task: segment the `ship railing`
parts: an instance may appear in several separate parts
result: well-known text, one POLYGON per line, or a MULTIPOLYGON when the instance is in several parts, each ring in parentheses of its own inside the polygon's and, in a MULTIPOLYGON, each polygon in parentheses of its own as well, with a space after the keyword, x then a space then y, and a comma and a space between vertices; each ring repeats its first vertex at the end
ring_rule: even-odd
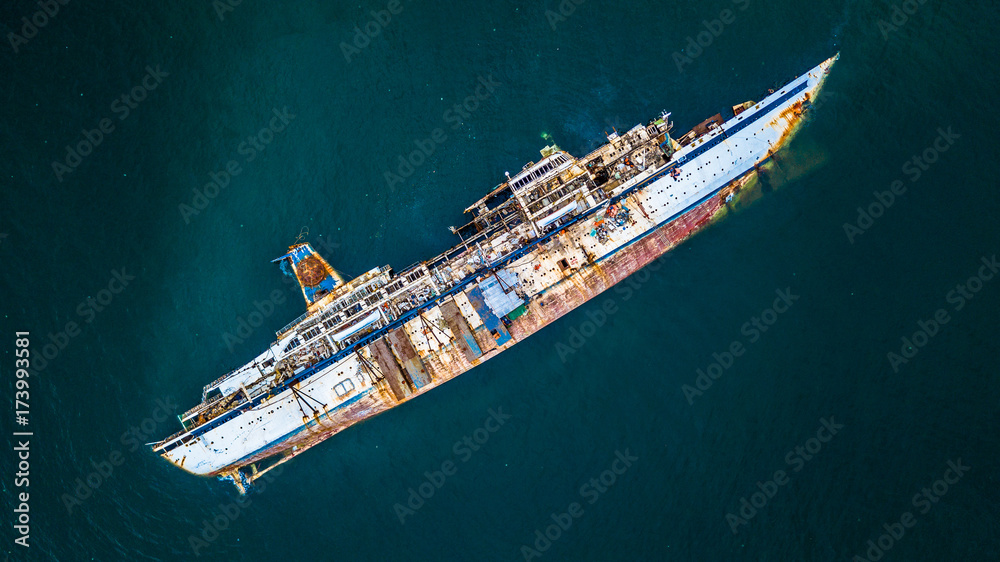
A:
POLYGON ((221 395, 219 397, 208 402, 204 402, 200 403, 182 414, 182 419, 187 419, 204 411, 213 406, 218 402, 222 400, 221 395))
MULTIPOLYGON (((445 251, 423 262, 416 264, 410 267, 417 267, 424 264, 429 269, 434 269, 443 264, 451 262, 473 247, 476 242, 490 240, 495 235, 503 230, 503 224, 494 224, 492 228, 477 233, 473 236, 463 240, 463 243, 457 244, 445 251)), ((519 218, 512 217, 507 222, 507 227, 512 228, 518 226, 521 222, 519 218)), ((471 222, 464 226, 468 226, 473 223, 471 222)))
POLYGON ((203 392, 207 392, 211 388, 215 387, 224 381, 233 376, 237 373, 245 369, 248 365, 244 365, 230 370, 225 374, 219 377, 204 387, 203 388, 203 392))
POLYGON ((284 334, 288 332, 308 317, 310 313, 307 311, 281 329, 276 332, 276 336, 280 337, 284 334))

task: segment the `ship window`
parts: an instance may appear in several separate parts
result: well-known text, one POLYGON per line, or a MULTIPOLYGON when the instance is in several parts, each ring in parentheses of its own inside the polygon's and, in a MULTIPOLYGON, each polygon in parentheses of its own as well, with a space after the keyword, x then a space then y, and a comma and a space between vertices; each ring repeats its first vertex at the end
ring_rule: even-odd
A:
POLYGON ((349 379, 347 379, 333 387, 338 397, 344 397, 355 389, 353 382, 349 379))
POLYGON ((287 353, 292 350, 301 345, 301 340, 297 337, 289 342, 284 349, 282 353, 287 353))

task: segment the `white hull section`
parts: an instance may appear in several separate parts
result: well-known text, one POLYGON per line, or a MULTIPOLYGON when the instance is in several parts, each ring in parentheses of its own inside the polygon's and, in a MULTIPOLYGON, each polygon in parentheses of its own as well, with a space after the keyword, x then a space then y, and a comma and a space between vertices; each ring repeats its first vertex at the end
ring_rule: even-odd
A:
POLYGON ((350 356, 309 378, 294 391, 290 389, 269 399, 183 445, 163 454, 167 459, 189 472, 202 475, 216 474, 263 450, 279 444, 299 431, 309 431, 305 423, 313 427, 329 420, 326 411, 335 416, 335 408, 361 399, 375 389, 360 368, 360 363, 355 356, 350 356), (346 390, 346 395, 337 394, 346 390), (324 412, 323 404, 327 404, 324 412))

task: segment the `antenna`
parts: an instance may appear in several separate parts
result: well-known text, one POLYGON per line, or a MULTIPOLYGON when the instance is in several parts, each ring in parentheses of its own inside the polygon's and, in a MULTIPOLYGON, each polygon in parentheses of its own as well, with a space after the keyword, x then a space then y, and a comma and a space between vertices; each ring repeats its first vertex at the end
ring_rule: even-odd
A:
POLYGON ((304 242, 309 235, 309 226, 303 226, 300 231, 295 240, 295 244, 304 242))

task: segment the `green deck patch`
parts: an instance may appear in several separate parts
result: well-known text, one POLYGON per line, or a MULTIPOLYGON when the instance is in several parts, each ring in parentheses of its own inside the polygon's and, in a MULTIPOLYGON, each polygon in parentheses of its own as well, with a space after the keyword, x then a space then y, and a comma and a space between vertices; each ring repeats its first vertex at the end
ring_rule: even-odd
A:
POLYGON ((526 313, 527 311, 526 305, 522 305, 512 311, 507 315, 507 318, 512 321, 515 320, 526 313))

